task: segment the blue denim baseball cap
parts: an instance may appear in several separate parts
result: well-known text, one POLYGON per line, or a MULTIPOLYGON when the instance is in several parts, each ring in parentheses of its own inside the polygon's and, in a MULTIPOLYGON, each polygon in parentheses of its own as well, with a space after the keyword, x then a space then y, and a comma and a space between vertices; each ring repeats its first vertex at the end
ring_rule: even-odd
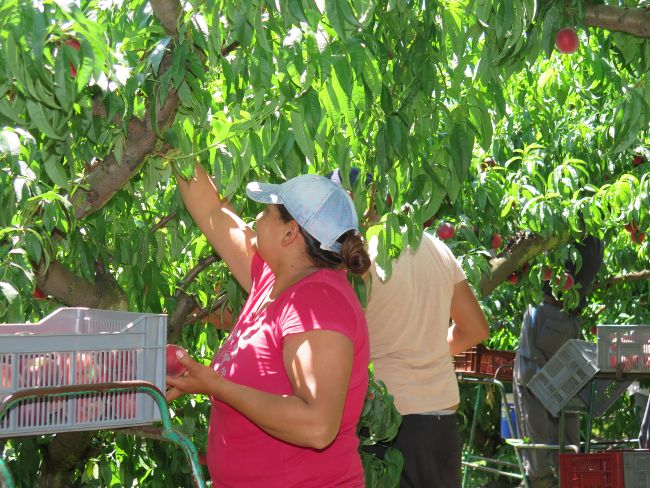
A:
POLYGON ((320 248, 340 254, 342 245, 336 241, 341 235, 350 230, 358 230, 358 217, 352 200, 343 188, 326 177, 310 174, 295 177, 281 184, 274 184, 254 182, 247 184, 246 191, 248 197, 257 202, 268 204, 282 204, 301 227, 313 237, 320 242, 320 248))

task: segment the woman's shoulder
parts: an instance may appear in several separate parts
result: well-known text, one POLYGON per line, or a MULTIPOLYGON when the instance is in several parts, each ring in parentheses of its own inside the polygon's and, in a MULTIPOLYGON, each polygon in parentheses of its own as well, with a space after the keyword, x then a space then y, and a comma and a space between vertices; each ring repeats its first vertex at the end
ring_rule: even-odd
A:
POLYGON ((286 298, 281 315, 283 331, 287 333, 318 329, 338 331, 344 334, 355 344, 362 344, 367 338, 367 328, 364 313, 356 294, 347 280, 344 272, 337 272, 333 270, 320 270, 301 282, 293 288, 286 298))
POLYGON ((361 310, 361 306, 351 285, 347 280, 345 272, 340 270, 326 269, 322 269, 317 271, 296 285, 292 292, 292 298, 297 301, 304 300, 311 302, 316 302, 322 307, 327 307, 335 305, 340 309, 346 309, 346 313, 350 313, 350 308, 356 310, 361 310))

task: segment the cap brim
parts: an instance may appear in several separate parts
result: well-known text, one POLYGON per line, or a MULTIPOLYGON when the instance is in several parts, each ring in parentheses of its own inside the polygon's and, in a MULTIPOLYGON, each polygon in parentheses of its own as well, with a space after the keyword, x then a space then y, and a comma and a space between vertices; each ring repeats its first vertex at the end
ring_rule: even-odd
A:
POLYGON ((282 204, 283 202, 279 194, 280 186, 281 185, 268 183, 252 182, 247 185, 246 190, 247 196, 254 201, 267 204, 282 204))

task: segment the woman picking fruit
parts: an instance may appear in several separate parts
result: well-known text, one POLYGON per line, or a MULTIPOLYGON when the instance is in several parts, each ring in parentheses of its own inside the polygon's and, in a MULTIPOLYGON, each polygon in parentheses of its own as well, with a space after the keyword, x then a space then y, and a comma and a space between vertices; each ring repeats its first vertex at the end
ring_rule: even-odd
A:
POLYGON ((313 175, 298 176, 280 185, 252 183, 246 187, 249 198, 268 205, 257 217, 254 231, 243 222, 221 197, 204 169, 197 164, 195 177, 187 181, 177 176, 179 190, 192 217, 249 295, 236 324, 209 367, 197 363, 181 352, 177 357, 187 371, 177 378, 167 377, 169 401, 187 393, 209 394, 212 403, 206 460, 214 486, 263 487, 364 487, 356 429, 367 388, 368 344, 367 327, 361 306, 346 278, 344 269, 360 275, 368 269, 370 262, 357 230, 358 220, 352 201, 343 189, 326 178, 313 175))

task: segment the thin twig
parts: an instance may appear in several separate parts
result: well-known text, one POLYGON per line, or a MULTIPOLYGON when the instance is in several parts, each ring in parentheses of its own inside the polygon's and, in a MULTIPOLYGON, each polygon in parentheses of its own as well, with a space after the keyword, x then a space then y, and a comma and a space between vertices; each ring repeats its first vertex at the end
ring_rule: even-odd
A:
POLYGON ((615 275, 595 284, 594 288, 598 289, 607 288, 612 285, 626 282, 647 280, 650 279, 650 270, 643 270, 641 271, 628 273, 626 274, 615 275))
POLYGON ((178 212, 174 211, 172 213, 158 221, 151 229, 152 233, 166 226, 168 222, 175 218, 178 212))
POLYGON ((215 254, 212 254, 208 256, 200 259, 196 266, 180 281, 178 288, 179 291, 184 291, 189 284, 190 283, 195 280, 198 275, 210 265, 221 260, 221 258, 215 254))
POLYGON ((194 313, 187 317, 183 325, 187 325, 193 323, 202 319, 208 316, 212 312, 220 307, 228 300, 228 295, 223 291, 212 304, 202 309, 198 312, 194 313))

